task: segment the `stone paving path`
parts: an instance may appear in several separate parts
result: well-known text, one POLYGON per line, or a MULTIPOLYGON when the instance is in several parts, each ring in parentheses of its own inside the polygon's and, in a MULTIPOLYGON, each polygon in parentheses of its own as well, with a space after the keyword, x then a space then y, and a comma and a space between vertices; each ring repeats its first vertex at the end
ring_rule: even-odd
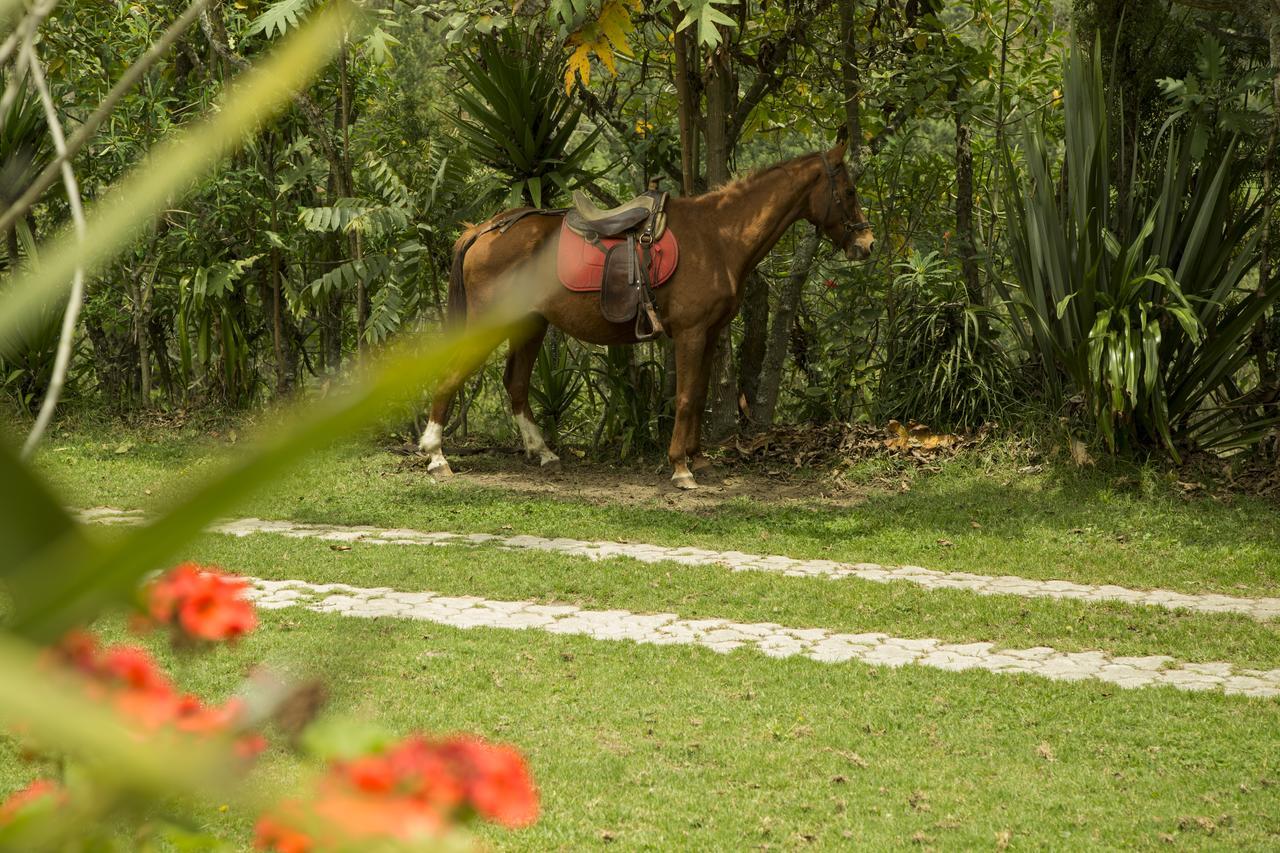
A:
POLYGON ((1060 681, 1097 680, 1128 688, 1166 686, 1189 691, 1214 691, 1256 698, 1280 697, 1280 669, 1266 671, 1238 668, 1229 663, 1184 663, 1167 656, 1121 657, 1098 651, 1062 652, 1051 648, 997 649, 988 642, 949 644, 937 639, 895 638, 882 633, 849 634, 818 628, 793 628, 771 623, 740 623, 719 619, 682 619, 671 613, 640 614, 624 610, 587 610, 571 605, 444 596, 429 592, 403 592, 385 588, 360 588, 340 583, 316 584, 295 580, 276 581, 250 578, 251 596, 262 609, 300 608, 347 617, 416 619, 459 628, 533 629, 558 634, 589 636, 598 640, 629 641, 660 645, 680 644, 702 646, 723 654, 744 647, 775 658, 799 656, 825 663, 857 662, 877 666, 917 665, 952 671, 980 669, 1002 674, 1029 674, 1060 681))
MULTIPOLYGON (((1008 575, 999 576, 937 571, 911 566, 886 566, 869 563, 848 563, 682 547, 558 538, 554 539, 525 535, 464 534, 357 526, 327 525, 247 518, 217 523, 210 530, 236 536, 264 533, 329 541, 428 546, 488 544, 504 548, 546 551, 596 560, 625 557, 648 563, 670 561, 687 565, 716 566, 735 571, 760 571, 786 575, 836 579, 851 577, 878 582, 909 582, 928 589, 959 589, 983 595, 1008 595, 1101 602, 1112 601, 1205 613, 1237 613, 1262 621, 1280 618, 1280 598, 1251 598, 1212 594, 1185 594, 1167 590, 1140 590, 1111 585, 1090 585, 1061 580, 1037 580, 1008 575)), ((80 512, 82 519, 99 524, 140 524, 146 519, 141 511, 100 507, 80 512)))

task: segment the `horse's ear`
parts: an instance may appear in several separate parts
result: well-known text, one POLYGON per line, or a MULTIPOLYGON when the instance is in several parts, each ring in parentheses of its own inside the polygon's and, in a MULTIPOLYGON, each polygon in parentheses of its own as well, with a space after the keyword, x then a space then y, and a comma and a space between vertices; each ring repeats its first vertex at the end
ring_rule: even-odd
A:
POLYGON ((827 161, 833 165, 838 164, 843 161, 847 151, 848 139, 841 139, 826 155, 827 161))

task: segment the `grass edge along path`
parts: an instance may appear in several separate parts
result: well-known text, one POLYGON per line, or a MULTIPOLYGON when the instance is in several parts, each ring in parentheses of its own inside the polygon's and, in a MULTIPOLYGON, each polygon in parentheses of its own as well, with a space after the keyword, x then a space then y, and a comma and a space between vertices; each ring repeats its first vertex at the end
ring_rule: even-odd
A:
MULTIPOLYGON (((1280 617, 1280 598, 1230 596, 1214 593, 1180 593, 1163 589, 1137 590, 1113 584, 1091 585, 1062 580, 1039 580, 1010 575, 982 575, 964 572, 940 572, 916 566, 886 566, 870 563, 846 563, 830 560, 803 560, 781 555, 763 555, 734 551, 715 551, 687 546, 667 547, 652 544, 577 540, 565 537, 551 539, 523 534, 460 533, 365 526, 334 525, 240 517, 210 526, 209 532, 241 537, 260 533, 326 541, 421 546, 486 545, 515 550, 532 550, 584 557, 594 561, 622 556, 649 564, 669 561, 683 565, 723 567, 731 571, 759 571, 799 577, 843 578, 852 577, 875 582, 908 582, 930 589, 961 589, 983 595, 1010 595, 1032 598, 1070 599, 1096 603, 1112 602, 1202 613, 1235 613, 1266 622, 1280 617)), ((146 523, 146 512, 95 506, 77 513, 87 523, 110 525, 130 525, 146 523)))
MULTIPOLYGON (((1155 474, 1067 470, 1048 465, 1042 473, 1024 474, 1011 464, 960 458, 943 462, 939 472, 902 471, 905 493, 868 483, 854 505, 727 498, 691 505, 644 472, 607 469, 628 486, 631 497, 576 493, 572 480, 560 485, 506 457, 482 462, 503 478, 460 476, 441 484, 383 450, 359 442, 317 453, 310 463, 243 504, 239 514, 299 521, 498 533, 517 520, 522 532, 549 537, 569 535, 579 539, 636 540, 666 545, 783 553, 802 558, 876 562, 982 574, 998 571, 1032 578, 1245 596, 1280 596, 1280 516, 1273 502, 1251 498, 1179 496, 1155 474)), ((78 434, 62 435, 39 457, 40 467, 73 505, 142 508, 162 506, 232 447, 211 445, 207 436, 125 432, 106 444, 78 434)))
MULTIPOLYGON (((1166 690, 1124 690, 1091 680, 1072 683, 915 667, 833 666, 798 657, 779 660, 738 652, 724 656, 692 646, 607 643, 580 636, 483 629, 465 630, 407 619, 341 619, 341 641, 335 642, 335 616, 294 608, 262 612, 263 628, 224 655, 181 657, 156 636, 145 641, 166 661, 173 659, 182 688, 211 696, 227 696, 257 660, 283 661, 305 678, 319 669, 331 690, 330 721, 376 720, 390 732, 466 730, 518 745, 528 756, 543 796, 544 816, 528 831, 484 833, 493 849, 510 851, 593 848, 720 850, 765 846, 786 849, 992 849, 1002 837, 1011 849, 1167 849, 1167 842, 1271 850, 1280 836, 1280 739, 1280 703, 1166 690)), ((0 790, 13 790, 39 769, 17 761, 17 743, 0 741, 0 790)), ((207 823, 248 841, 252 818, 209 804, 207 823)), ((262 773, 292 779, 301 768, 291 754, 274 745, 264 757, 262 773)))
POLYGON ((494 628, 585 635, 598 640, 623 641, 661 645, 697 645, 725 654, 744 647, 778 659, 799 655, 825 664, 857 661, 874 666, 916 665, 956 672, 973 669, 1012 675, 1030 674, 1054 680, 1071 681, 1095 679, 1126 688, 1167 686, 1189 691, 1218 690, 1228 694, 1268 699, 1280 696, 1280 668, 1266 671, 1238 668, 1228 662, 1182 663, 1168 656, 1114 657, 1099 651, 1064 653, 1048 647, 994 650, 992 643, 947 644, 935 638, 895 638, 882 633, 842 634, 819 628, 784 627, 775 623, 741 624, 722 619, 683 620, 670 613, 642 614, 621 610, 586 610, 573 605, 485 599, 475 596, 441 596, 428 591, 403 592, 384 587, 366 589, 340 583, 314 584, 298 580, 267 580, 245 577, 257 589, 253 596, 259 607, 276 610, 294 607, 358 618, 407 618, 460 628, 494 628))

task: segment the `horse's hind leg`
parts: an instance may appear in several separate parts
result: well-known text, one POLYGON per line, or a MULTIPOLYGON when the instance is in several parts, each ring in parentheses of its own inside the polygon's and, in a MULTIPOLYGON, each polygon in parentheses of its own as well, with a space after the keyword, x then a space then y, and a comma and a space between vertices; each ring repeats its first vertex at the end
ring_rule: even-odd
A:
POLYGON ((528 459, 536 457, 543 468, 556 468, 559 464, 559 457, 549 449, 542 434, 535 421, 528 399, 531 377, 547 328, 546 320, 539 317, 537 326, 528 337, 512 338, 504 376, 504 382, 509 395, 513 414, 520 432, 528 459))

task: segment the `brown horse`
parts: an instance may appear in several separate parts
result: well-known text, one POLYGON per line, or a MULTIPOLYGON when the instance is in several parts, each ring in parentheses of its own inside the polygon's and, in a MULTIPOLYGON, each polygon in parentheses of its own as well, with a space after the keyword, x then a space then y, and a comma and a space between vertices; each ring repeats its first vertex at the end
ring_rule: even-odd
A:
MULTIPOLYGON (((721 331, 738 310, 744 281, 793 223, 803 218, 813 224, 852 261, 867 258, 875 242, 844 162, 844 143, 827 152, 810 154, 774 166, 718 190, 694 197, 672 198, 667 205, 668 224, 680 241, 680 262, 671 280, 654 292, 659 318, 675 345, 676 415, 669 451, 674 486, 695 489, 694 473, 710 466, 700 447, 701 423, 715 347, 721 331)), ((450 313, 474 315, 495 304, 514 279, 535 291, 531 336, 511 339, 504 380, 528 456, 537 456, 542 466, 557 466, 559 459, 547 446, 527 402, 530 378, 548 323, 574 338, 596 344, 636 343, 634 324, 607 322, 601 315, 597 293, 572 292, 558 284, 554 248, 561 222, 559 216, 529 216, 503 232, 485 230, 486 222, 472 228, 457 241, 450 293, 450 313)), ((457 373, 439 385, 420 447, 429 456, 428 471, 440 477, 452 474, 442 451, 443 426, 451 398, 467 376, 457 373)))

